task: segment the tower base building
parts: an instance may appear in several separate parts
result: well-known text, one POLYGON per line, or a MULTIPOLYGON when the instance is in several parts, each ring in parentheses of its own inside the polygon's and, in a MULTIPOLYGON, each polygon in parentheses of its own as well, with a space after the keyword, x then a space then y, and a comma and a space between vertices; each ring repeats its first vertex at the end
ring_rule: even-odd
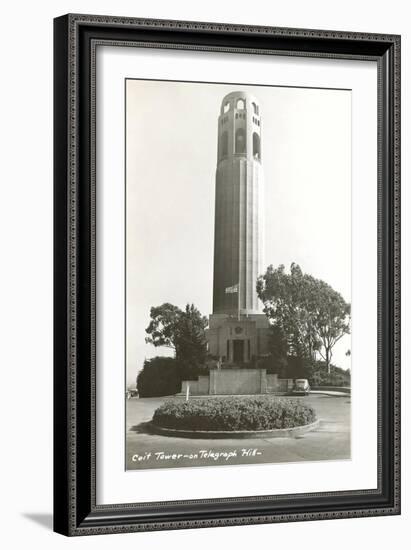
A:
POLYGON ((224 314, 211 314, 209 318, 209 327, 207 332, 208 350, 211 355, 219 358, 223 366, 232 366, 249 363, 261 356, 267 355, 269 350, 269 325, 268 320, 265 314, 258 314, 240 315, 240 319, 224 314))

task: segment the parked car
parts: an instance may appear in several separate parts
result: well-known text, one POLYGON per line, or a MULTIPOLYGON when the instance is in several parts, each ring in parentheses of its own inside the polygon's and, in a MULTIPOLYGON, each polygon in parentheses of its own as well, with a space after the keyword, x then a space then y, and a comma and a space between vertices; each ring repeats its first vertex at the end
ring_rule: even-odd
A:
POLYGON ((310 391, 310 388, 309 383, 307 379, 296 379, 294 382, 294 387, 293 385, 292 393, 296 395, 308 395, 310 391))
POLYGON ((129 399, 133 398, 134 397, 138 397, 138 393, 137 389, 128 389, 126 392, 126 398, 129 399))

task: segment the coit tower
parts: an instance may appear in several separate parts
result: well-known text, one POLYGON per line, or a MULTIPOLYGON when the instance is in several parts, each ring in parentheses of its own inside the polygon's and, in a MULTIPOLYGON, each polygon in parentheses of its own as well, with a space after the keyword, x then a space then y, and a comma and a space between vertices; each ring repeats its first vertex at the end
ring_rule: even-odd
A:
POLYGON ((249 362, 252 357, 263 354, 267 345, 260 330, 266 333, 268 324, 266 317, 262 314, 256 290, 257 278, 264 270, 264 190, 261 148, 262 121, 259 101, 248 92, 237 91, 228 94, 223 99, 218 120, 218 145, 216 178, 213 300, 213 313, 210 317, 208 336, 210 353, 220 357, 229 363, 249 362))
POLYGON ((245 92, 233 92, 224 97, 218 121, 218 152, 216 178, 215 219, 214 271, 213 313, 256 313, 260 311, 259 301, 256 292, 256 282, 263 269, 264 230, 263 199, 264 190, 261 151, 261 124, 260 105, 255 97, 245 92))

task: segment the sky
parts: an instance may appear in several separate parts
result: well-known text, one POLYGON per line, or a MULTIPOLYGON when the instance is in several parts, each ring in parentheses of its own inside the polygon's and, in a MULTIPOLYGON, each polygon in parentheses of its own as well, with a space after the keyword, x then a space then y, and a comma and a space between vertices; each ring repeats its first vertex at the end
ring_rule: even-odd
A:
MULTIPOLYGON (((127 79, 126 84, 126 356, 127 382, 133 384, 145 358, 172 353, 167 349, 145 344, 145 328, 149 325, 151 307, 168 301, 182 308, 188 303, 194 303, 205 316, 212 313, 215 178, 217 155, 217 122, 223 97, 232 91, 245 90, 255 95, 260 103, 262 162, 265 185, 265 265, 285 264, 287 271, 292 262, 298 263, 303 271, 327 282, 351 303, 351 91, 339 90, 244 85, 240 83, 227 84, 137 80, 127 79)), ((344 368, 350 368, 350 359, 344 354, 350 347, 350 336, 345 336, 334 348, 333 362, 344 368)))

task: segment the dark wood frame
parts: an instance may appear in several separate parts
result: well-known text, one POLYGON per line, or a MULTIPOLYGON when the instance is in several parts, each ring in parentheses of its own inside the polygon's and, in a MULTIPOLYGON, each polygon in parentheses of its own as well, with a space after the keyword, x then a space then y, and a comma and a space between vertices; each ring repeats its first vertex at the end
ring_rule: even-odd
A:
POLYGON ((65 535, 75 535, 217 526, 400 514, 400 126, 400 36, 389 35, 249 26, 82 15, 65 15, 54 20, 54 233, 55 251, 54 416, 54 530, 65 535), (98 44, 121 45, 262 54, 375 60, 378 64, 378 210, 378 489, 325 493, 148 503, 144 504, 96 505, 95 448, 95 276, 95 109, 95 54, 98 44))

